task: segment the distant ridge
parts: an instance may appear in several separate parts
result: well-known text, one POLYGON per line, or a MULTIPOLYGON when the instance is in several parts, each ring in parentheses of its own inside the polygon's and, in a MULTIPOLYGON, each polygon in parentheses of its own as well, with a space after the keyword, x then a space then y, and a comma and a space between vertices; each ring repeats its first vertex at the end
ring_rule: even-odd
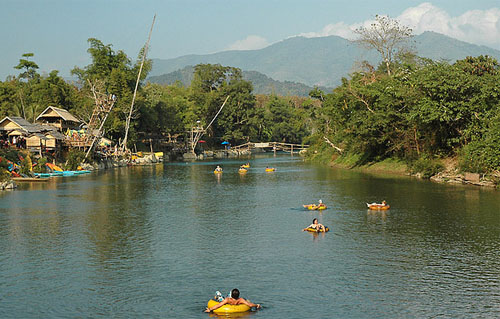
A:
MULTIPOLYGON (((253 94, 274 94, 284 96, 308 96, 309 92, 314 88, 301 83, 286 81, 276 81, 257 71, 242 71, 243 78, 252 83, 254 89, 253 94)), ((158 76, 152 76, 147 79, 150 83, 166 84, 170 85, 179 82, 184 86, 189 86, 193 78, 194 70, 194 66, 186 66, 185 68, 169 73, 158 76)), ((332 88, 321 87, 322 90, 331 92, 332 88)))
MULTIPOLYGON (((153 70, 149 73, 151 77, 166 74, 201 63, 209 63, 237 67, 245 71, 256 71, 278 81, 290 81, 304 84, 310 86, 321 86, 334 87, 340 84, 341 78, 352 72, 355 62, 365 60, 373 64, 378 64, 379 58, 378 53, 371 51, 367 51, 350 41, 337 36, 315 38, 293 37, 274 44, 259 50, 235 51, 226 51, 205 55, 187 55, 172 59, 153 59, 153 70)), ((451 62, 468 56, 489 55, 500 60, 500 51, 484 46, 480 46, 468 43, 434 32, 426 32, 414 37, 415 47, 418 55, 435 60, 447 60, 451 62)))

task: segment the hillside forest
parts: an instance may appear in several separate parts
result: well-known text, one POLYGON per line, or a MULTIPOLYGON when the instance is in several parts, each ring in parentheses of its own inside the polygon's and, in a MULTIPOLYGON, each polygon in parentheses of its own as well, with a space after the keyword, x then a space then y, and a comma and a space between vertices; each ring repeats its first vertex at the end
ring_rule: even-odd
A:
MULTIPOLYGON (((348 159, 351 165, 360 165, 390 158, 405 162, 416 170, 425 171, 428 177, 442 168, 440 162, 447 158, 455 158, 463 171, 489 173, 498 171, 500 167, 500 73, 498 61, 488 56, 469 57, 452 63, 421 58, 415 52, 394 49, 392 55, 377 66, 364 62, 337 87, 330 92, 314 88, 306 98, 300 97, 253 94, 252 83, 243 78, 241 69, 215 64, 195 65, 193 79, 188 87, 178 83, 167 85, 149 83, 145 80, 152 63, 147 60, 135 103, 135 111, 129 134, 129 146, 145 138, 160 138, 170 135, 186 133, 194 126, 206 126, 219 110, 224 100, 229 97, 224 108, 204 138, 208 147, 217 148, 223 140, 235 145, 249 141, 259 142, 272 141, 311 144, 307 157, 312 160, 329 162, 336 158, 348 159)), ((142 52, 135 60, 96 39, 88 39, 91 63, 83 67, 75 67, 71 73, 80 79, 75 83, 68 83, 55 71, 43 75, 39 75, 35 57, 31 52, 23 55, 15 68, 22 72, 17 76, 10 76, 0 84, 0 116, 21 116, 31 122, 49 105, 66 109, 84 121, 88 121, 94 106, 88 84, 100 79, 105 91, 118 97, 115 106, 106 123, 106 136, 116 141, 123 139, 126 119, 132 98, 142 52)))

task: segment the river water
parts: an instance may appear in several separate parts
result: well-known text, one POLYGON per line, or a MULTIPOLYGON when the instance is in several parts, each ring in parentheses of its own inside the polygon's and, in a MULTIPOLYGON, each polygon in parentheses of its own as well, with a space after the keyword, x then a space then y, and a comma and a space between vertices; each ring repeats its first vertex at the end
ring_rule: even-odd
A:
POLYGON ((21 185, 18 190, 0 193, 0 318, 208 318, 216 315, 202 313, 208 299, 219 289, 225 294, 236 286, 244 297, 263 305, 262 310, 245 314, 247 318, 500 318, 500 191, 474 187, 444 185, 402 177, 386 177, 304 163, 300 158, 287 156, 270 157, 262 156, 249 159, 252 166, 244 177, 236 173, 240 161, 177 163, 110 170, 84 176, 61 178, 45 183, 21 185), (300 231, 316 217, 332 230, 320 235, 300 231), (388 212, 368 212, 365 203, 386 199, 391 206, 388 212), (330 208, 322 212, 305 211, 301 205, 316 202, 321 198, 330 208), (219 178, 212 173, 216 164, 223 165, 224 173, 219 178), (278 168, 275 173, 265 173, 266 165, 278 168))

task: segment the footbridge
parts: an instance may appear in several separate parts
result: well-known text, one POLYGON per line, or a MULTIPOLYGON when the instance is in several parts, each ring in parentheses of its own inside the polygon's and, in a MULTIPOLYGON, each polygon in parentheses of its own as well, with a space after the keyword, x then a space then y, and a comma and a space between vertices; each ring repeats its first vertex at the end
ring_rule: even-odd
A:
POLYGON ((233 150, 238 151, 242 151, 246 150, 250 151, 259 149, 268 152, 272 151, 275 153, 278 151, 282 151, 288 153, 292 155, 295 153, 299 153, 300 151, 305 150, 309 147, 309 145, 299 144, 286 143, 276 142, 263 142, 265 143, 257 142, 249 142, 236 146, 230 148, 233 150))

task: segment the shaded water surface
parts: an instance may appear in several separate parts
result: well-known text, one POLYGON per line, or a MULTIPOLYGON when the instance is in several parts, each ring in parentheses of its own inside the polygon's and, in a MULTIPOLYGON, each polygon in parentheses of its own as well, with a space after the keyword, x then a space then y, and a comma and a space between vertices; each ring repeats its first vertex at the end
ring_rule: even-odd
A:
POLYGON ((499 318, 500 312, 500 192, 488 189, 443 185, 401 177, 378 177, 350 171, 333 169, 303 163, 300 158, 283 157, 252 157, 250 170, 243 177, 236 173, 240 161, 228 160, 219 162, 169 163, 163 165, 117 169, 84 176, 57 179, 45 184, 22 185, 17 191, 0 193, 0 318, 208 318, 212 315, 202 313, 208 299, 217 289, 225 293, 237 286, 244 297, 263 304, 264 310, 245 314, 246 318, 499 318), (330 233, 318 235, 300 231, 316 217, 331 229, 330 233), (393 207, 387 212, 368 212, 365 203, 386 199, 393 207), (322 212, 304 211, 300 205, 315 202, 321 198, 330 208, 322 212), (216 177, 212 170, 220 162, 225 170, 222 176, 216 177), (267 164, 278 169, 273 173, 263 172, 267 164))

